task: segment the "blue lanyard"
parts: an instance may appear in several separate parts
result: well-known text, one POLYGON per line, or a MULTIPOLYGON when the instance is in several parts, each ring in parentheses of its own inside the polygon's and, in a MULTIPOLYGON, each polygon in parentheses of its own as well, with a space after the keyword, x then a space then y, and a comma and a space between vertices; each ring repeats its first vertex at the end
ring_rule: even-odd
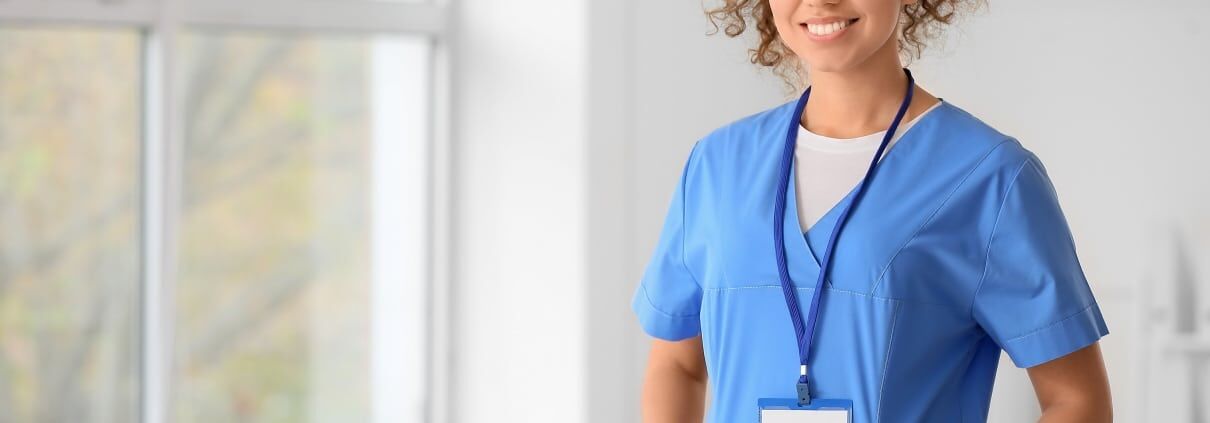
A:
POLYGON ((780 177, 773 216, 775 252, 783 294, 790 313, 798 343, 800 363, 800 376, 796 385, 800 404, 805 405, 810 402, 807 371, 813 336, 818 318, 820 300, 831 257, 833 247, 852 208, 861 198, 873 171, 911 102, 914 84, 914 78, 908 68, 902 68, 907 77, 907 93, 894 119, 882 140, 865 174, 859 184, 853 200, 845 206, 836 222, 825 249, 820 270, 813 292, 807 319, 804 324, 796 292, 789 274, 785 253, 784 232, 784 217, 790 169, 794 155, 800 119, 810 94, 811 88, 807 88, 798 101, 788 127, 780 168, 780 177))

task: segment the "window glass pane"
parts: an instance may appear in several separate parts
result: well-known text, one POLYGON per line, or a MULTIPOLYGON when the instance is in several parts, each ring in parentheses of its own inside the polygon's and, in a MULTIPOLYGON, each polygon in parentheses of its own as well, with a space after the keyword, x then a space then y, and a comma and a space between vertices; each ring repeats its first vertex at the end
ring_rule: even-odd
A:
POLYGON ((140 108, 140 38, 137 31, 121 29, 90 29, 0 26, 0 421, 37 422, 129 422, 138 420, 140 328, 139 324, 140 108))
POLYGON ((320 36, 258 32, 191 31, 183 41, 186 66, 184 173, 178 282, 176 288, 174 420, 184 422, 239 421, 421 421, 425 314, 424 216, 428 43, 422 39, 398 37, 320 36))

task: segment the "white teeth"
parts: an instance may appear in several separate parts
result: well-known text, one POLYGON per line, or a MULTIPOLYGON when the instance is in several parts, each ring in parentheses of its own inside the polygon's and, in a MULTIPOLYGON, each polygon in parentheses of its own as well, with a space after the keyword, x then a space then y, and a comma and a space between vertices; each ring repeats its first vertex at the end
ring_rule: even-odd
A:
POLYGON ((816 35, 825 36, 833 33, 847 27, 849 21, 838 21, 827 24, 808 24, 807 27, 809 32, 816 35))

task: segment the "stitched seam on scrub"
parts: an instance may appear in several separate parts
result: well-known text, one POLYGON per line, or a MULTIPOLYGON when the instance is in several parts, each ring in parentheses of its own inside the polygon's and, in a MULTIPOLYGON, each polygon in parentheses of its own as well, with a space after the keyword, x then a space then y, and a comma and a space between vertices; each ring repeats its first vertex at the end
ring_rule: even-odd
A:
POLYGON ((1013 139, 1010 137, 1001 141, 987 151, 984 155, 971 169, 929 216, 895 252, 887 262, 878 278, 875 281, 869 293, 874 293, 886 277, 888 272, 903 249, 913 241, 917 237, 924 227, 928 225, 938 214, 945 206, 955 193, 959 191, 967 181, 997 149, 1010 142, 1013 139))
POLYGON ((666 317, 677 319, 684 319, 694 317, 698 317, 700 314, 674 314, 666 312, 658 308, 650 298, 647 290, 644 284, 640 284, 644 294, 644 297, 647 301, 651 309, 662 315, 666 317))
POLYGON ((985 253, 985 258, 981 277, 972 296, 970 304, 970 318, 975 321, 974 310, 974 306, 984 282, 985 283, 989 268, 990 256, 991 248, 994 242, 994 238, 1007 200, 1019 178, 1020 173, 1028 162, 1027 158, 1018 167, 1011 180, 1006 188, 997 212, 996 218, 989 235, 985 253))
POLYGON ((1042 332, 1064 323, 1083 314, 1093 307, 1097 303, 1093 302, 1078 311, 1068 315, 1061 319, 1041 328, 1036 329, 1024 334, 1016 336, 1005 341, 1004 342, 1005 344, 1014 343, 1024 338, 1036 335, 1042 332))
MULTIPOLYGON (((886 301, 902 302, 905 300, 895 299, 890 299, 881 296, 865 294, 865 292, 851 291, 843 289, 829 288, 825 286, 824 290, 829 291, 836 292, 836 294, 845 294, 866 297, 870 299, 886 301)), ((745 289, 782 289, 782 285, 745 285, 743 286, 726 286, 726 288, 707 288, 706 291, 733 291, 745 289)), ((794 289, 802 291, 810 291, 817 290, 810 286, 794 286, 794 289)), ((932 305, 936 307, 941 305, 932 305)))
POLYGON ((896 303, 892 313, 892 319, 886 354, 883 367, 876 412, 875 422, 880 421, 883 403, 883 396, 885 389, 887 376, 887 372, 889 368, 890 355, 893 350, 893 344, 895 331, 897 324, 897 319, 901 305, 900 301, 896 303))
MULTIPOLYGON (((907 303, 917 305, 924 305, 944 308, 957 311, 961 310, 952 304, 938 303, 916 300, 912 300, 875 295, 863 292, 827 287, 825 286, 825 291, 829 291, 874 299, 907 303)), ((750 285, 727 287, 712 287, 704 288, 705 291, 726 291, 752 289, 781 289, 781 284, 776 285, 750 285)), ((814 290, 814 287, 796 287, 797 290, 810 291, 814 290)))

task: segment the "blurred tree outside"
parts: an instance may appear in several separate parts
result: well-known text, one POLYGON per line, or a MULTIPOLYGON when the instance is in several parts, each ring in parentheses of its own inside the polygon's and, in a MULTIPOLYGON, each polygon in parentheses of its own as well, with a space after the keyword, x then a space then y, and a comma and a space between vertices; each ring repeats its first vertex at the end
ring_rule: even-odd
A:
POLYGON ((369 127, 368 44, 362 37, 303 37, 266 32, 193 32, 185 39, 187 56, 186 127, 180 281, 176 289, 177 304, 174 412, 178 421, 366 421, 369 417, 368 319, 369 127))
MULTIPOLYGON (((175 318, 171 396, 172 421, 365 421, 369 412, 368 323, 369 45, 366 38, 247 32, 191 31, 181 43, 186 61, 184 166, 178 279, 173 280, 175 318)), ((141 38, 135 29, 0 28, 0 422, 131 422, 138 418, 140 334, 140 236, 141 38)))
POLYGON ((5 27, 0 28, 0 422, 129 422, 138 418, 139 303, 140 81, 140 39, 137 31, 124 29, 5 27))

